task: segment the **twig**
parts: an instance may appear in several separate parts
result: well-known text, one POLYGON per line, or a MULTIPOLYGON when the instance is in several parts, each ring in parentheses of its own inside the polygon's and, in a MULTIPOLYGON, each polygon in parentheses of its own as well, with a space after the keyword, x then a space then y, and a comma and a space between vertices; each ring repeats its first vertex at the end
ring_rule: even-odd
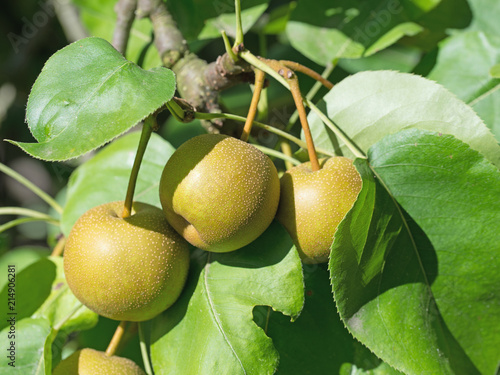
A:
POLYGON ((112 45, 121 53, 125 55, 132 25, 135 18, 135 11, 137 7, 137 0, 119 0, 116 4, 114 8, 117 15, 117 19, 115 27, 112 41, 112 45))
POLYGON ((332 83, 326 79, 321 75, 313 70, 296 62, 287 60, 280 60, 280 63, 293 70, 307 75, 324 85, 327 89, 331 89, 333 87, 333 83, 332 83))

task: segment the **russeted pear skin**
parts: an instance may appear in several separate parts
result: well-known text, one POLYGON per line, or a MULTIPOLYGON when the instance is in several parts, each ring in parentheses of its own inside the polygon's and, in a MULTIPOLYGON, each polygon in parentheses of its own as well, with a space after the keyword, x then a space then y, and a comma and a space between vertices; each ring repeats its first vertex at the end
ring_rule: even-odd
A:
POLYGON ((179 296, 186 281, 189 265, 189 245, 168 223, 161 209, 148 204, 137 202, 133 203, 131 216, 122 219, 124 201, 105 204, 92 208, 81 216, 74 225, 68 237, 64 252, 64 272, 70 289, 79 300, 90 309, 101 315, 115 320, 138 321, 149 320, 171 306, 179 296))
POLYGON ((312 172, 311 163, 307 162, 290 169, 280 178, 281 192, 279 208, 276 216, 278 220, 286 229, 292 238, 304 263, 314 264, 328 261, 331 246, 335 233, 340 222, 351 208, 356 200, 362 185, 362 179, 350 159, 343 157, 334 157, 320 161, 322 168, 318 171, 312 172))
POLYGON ((280 189, 277 171, 271 160, 259 150, 246 142, 223 135, 211 134, 197 136, 182 144, 166 163, 160 182, 160 200, 168 221, 188 242, 201 249, 214 252, 229 252, 240 248, 252 242, 266 230, 274 218, 279 200, 280 189))
POLYGON ((129 359, 116 356, 108 356, 103 352, 98 351, 86 348, 87 349, 78 350, 67 358, 59 363, 53 371, 53 375, 146 375, 145 373, 136 363, 129 359))

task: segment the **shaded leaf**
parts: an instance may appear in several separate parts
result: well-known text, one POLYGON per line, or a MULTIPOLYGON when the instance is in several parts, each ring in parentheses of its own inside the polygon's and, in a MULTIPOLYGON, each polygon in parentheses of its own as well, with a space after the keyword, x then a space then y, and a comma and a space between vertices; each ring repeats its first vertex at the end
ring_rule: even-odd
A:
MULTIPOLYGON (((480 152, 495 165, 500 166, 500 147, 490 131, 472 109, 441 86, 430 80, 410 74, 386 71, 358 73, 345 79, 335 86, 325 97, 328 116, 366 153, 370 147, 385 136, 407 128, 418 128, 450 134, 467 143, 474 149, 480 152)), ((352 153, 325 126, 313 112, 308 117, 314 139, 320 140, 318 146, 353 158, 352 153)))
POLYGON ((252 309, 258 305, 267 305, 295 319, 301 311, 304 301, 301 263, 288 235, 278 223, 274 222, 256 241, 237 251, 226 253, 209 253, 198 250, 194 253, 189 278, 183 293, 178 301, 164 313, 153 321, 152 342, 151 353, 155 374, 199 374, 201 370, 205 373, 230 374, 273 374, 278 364, 278 354, 271 341, 252 319, 252 309), (179 358, 190 358, 184 361, 179 358))
POLYGON ((360 0, 354 2, 345 0, 336 3, 335 7, 327 0, 315 1, 299 0, 287 25, 287 34, 293 47, 318 64, 325 66, 336 58, 357 58, 375 53, 391 45, 404 36, 417 34, 424 29, 414 21, 438 4, 440 0, 418 1, 409 1, 402 4, 393 0, 378 0, 377 2, 360 0))
POLYGON ((87 308, 74 296, 69 287, 64 276, 63 261, 63 257, 49 257, 50 261, 54 263, 56 267, 56 276, 52 284, 52 289, 50 294, 44 302, 31 317, 34 318, 44 318, 48 320, 52 327, 56 327, 58 331, 70 332, 88 329, 92 328, 96 324, 98 319, 98 315, 87 308))
MULTIPOLYGON (((47 258, 43 258, 20 271, 15 273, 15 305, 4 303, 0 306, 1 317, 5 317, 12 313, 16 313, 16 321, 31 316, 43 303, 47 299, 51 292, 53 282, 56 276, 56 265, 47 258)), ((6 284, 0 294, 1 301, 8 301, 8 294, 12 292, 9 288, 9 284, 6 284)), ((8 323, 4 318, 0 322, 0 329, 6 327, 8 323)))
POLYGON ((497 228, 500 218, 500 172, 481 155, 462 142, 451 136, 416 130, 408 130, 385 138, 370 149, 369 156, 374 169, 395 198, 425 232, 434 246, 437 258, 437 272, 434 276, 427 268, 428 276, 432 277, 432 291, 440 313, 447 327, 482 374, 494 373, 500 359, 500 295, 497 290, 500 283, 500 233, 497 228))
MULTIPOLYGON (((66 204, 62 215, 61 226, 64 234, 68 235, 72 227, 78 218, 89 209, 98 205, 113 201, 124 200, 129 179, 140 137, 140 132, 132 132, 115 141, 99 152, 91 159, 75 170, 71 176, 69 181, 66 204)), ((147 148, 140 169, 136 186, 134 200, 151 204, 160 207, 158 188, 160 179, 164 166, 171 155, 175 151, 173 147, 159 136, 153 132, 147 148)))
POLYGON ((146 72, 131 62, 126 60, 105 40, 93 37, 80 40, 56 52, 47 62, 32 88, 28 102, 26 116, 32 134, 39 143, 12 142, 34 157, 46 160, 67 160, 81 155, 103 145, 132 127, 171 99, 175 90, 175 78, 173 72, 165 68, 155 68, 146 72))
MULTIPOLYGON (((51 373, 51 357, 50 352, 47 352, 52 338, 52 331, 48 322, 44 319, 36 319, 26 318, 16 322, 15 338, 11 340, 15 341, 15 368, 8 365, 11 358, 8 359, 4 357, 0 363, 0 373, 4 374, 35 375, 43 375, 51 373)), ((1 337, 7 338, 10 326, 0 332, 1 337)))
POLYGON ((437 271, 436 257, 433 247, 417 226, 403 215, 382 185, 376 180, 366 161, 358 159, 355 164, 363 179, 363 186, 356 203, 338 227, 330 256, 330 269, 333 292, 342 319, 351 333, 377 355, 390 365, 407 374, 437 373, 442 374, 476 374, 476 370, 448 330, 440 315, 430 287, 437 271))
POLYGON ((461 99, 472 106, 478 114, 492 130, 494 135, 500 140, 500 114, 498 110, 500 106, 500 79, 490 73, 493 66, 500 63, 500 36, 489 35, 482 32, 470 31, 453 35, 441 43, 436 65, 428 77, 438 82, 455 94, 461 99))
POLYGON ((328 272, 324 265, 311 265, 303 264, 303 268, 305 283, 305 306, 296 322, 290 322, 289 318, 279 313, 271 311, 266 307, 259 307, 254 310, 254 320, 264 328, 267 328, 267 333, 272 339, 280 355, 280 360, 277 374, 309 374, 314 375, 326 373, 331 374, 399 374, 399 372, 391 368, 382 362, 349 333, 340 319, 332 295, 328 272))
MULTIPOLYGON (((9 265, 14 265, 16 269, 16 273, 18 273, 25 268, 34 263, 40 259, 44 258, 50 255, 51 251, 46 248, 35 246, 22 246, 10 250, 4 254, 0 258, 0 270, 6 270, 9 265)), ((0 291, 8 282, 7 278, 2 278, 0 281, 0 291)))

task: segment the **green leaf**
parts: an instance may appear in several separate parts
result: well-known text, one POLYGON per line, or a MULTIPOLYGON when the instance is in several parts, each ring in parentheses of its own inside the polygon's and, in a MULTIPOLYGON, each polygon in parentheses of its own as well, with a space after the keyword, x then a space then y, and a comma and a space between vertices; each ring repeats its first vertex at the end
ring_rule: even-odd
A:
MULTIPOLYGON (((168 1, 167 5, 180 30, 185 38, 189 41, 195 40, 217 38, 221 36, 220 30, 225 30, 229 36, 235 37, 235 12, 234 1, 206 1, 185 0, 181 1, 168 1)), ((246 33, 263 13, 267 9, 269 0, 247 0, 241 2, 241 14, 243 30, 246 33)))
POLYGON ((385 362, 406 374, 430 373, 435 374, 477 374, 476 370, 448 330, 439 312, 430 287, 438 268, 434 249, 420 229, 401 212, 385 189, 373 174, 365 160, 358 159, 355 164, 363 179, 363 187, 354 206, 338 227, 332 247, 329 266, 334 297, 341 317, 352 334, 385 362))
POLYGON ((11 142, 17 145, 32 156, 46 160, 67 160, 81 155, 105 144, 135 125, 172 98, 175 90, 175 78, 173 72, 165 68, 157 68, 147 71, 126 60, 105 40, 93 37, 80 40, 56 52, 48 61, 34 84, 28 101, 26 118, 31 131, 38 143, 11 142))
POLYGON ((469 28, 470 30, 481 31, 495 35, 500 35, 500 24, 498 21, 498 16, 500 13, 500 3, 495 0, 468 0, 470 6, 472 10, 473 15, 473 19, 471 24, 469 28))
POLYGON ((416 130, 408 130, 385 138, 370 149, 369 158, 375 171, 403 208, 425 232, 435 248, 437 266, 435 275, 426 267, 427 276, 432 278, 432 292, 440 313, 447 327, 481 373, 490 374, 494 373, 500 358, 498 350, 500 346, 500 296, 497 289, 500 284, 500 261, 497 255, 500 251, 500 233, 497 228, 500 218, 500 172, 481 155, 462 142, 451 136, 416 130))
POLYGON ((498 64, 494 66, 490 69, 490 75, 495 78, 500 78, 500 64, 498 64))
MULTIPOLYGON (((6 328, 0 332, 0 336, 5 339, 7 345, 3 345, 6 349, 10 348, 11 341, 14 341, 15 353, 15 357, 14 368, 7 364, 12 360, 4 355, 0 364, 0 374, 12 374, 27 375, 27 374, 40 375, 51 374, 51 361, 50 346, 52 338, 52 331, 48 322, 44 319, 33 319, 27 318, 16 321, 15 332, 15 338, 8 338, 10 327, 6 328)), ((4 353, 10 353, 10 351, 4 351, 4 353)))
POLYGON ((260 305, 269 306, 295 319, 301 311, 304 300, 303 280, 300 260, 287 233, 276 221, 255 241, 242 249, 228 253, 210 253, 197 250, 193 255, 192 266, 186 287, 179 300, 162 315, 153 321, 151 356, 156 374, 199 374, 201 369, 206 373, 229 374, 273 374, 278 364, 278 356, 271 339, 266 336, 263 330, 256 325, 252 318, 253 307, 260 305), (183 358, 190 360, 178 360, 183 358))
MULTIPOLYGON (((91 35, 111 41, 113 36, 116 23, 116 12, 113 10, 117 0, 71 0, 78 8, 80 17, 86 29, 91 35)), ((151 22, 147 17, 142 19, 135 19, 132 25, 125 55, 127 59, 136 63, 143 59, 141 66, 145 69, 150 69, 154 67, 158 67, 162 65, 158 51, 152 46, 153 40, 153 28, 151 22)))
POLYGON ((415 35, 422 31, 422 27, 414 22, 420 16, 438 4, 440 0, 418 1, 409 1, 402 4, 393 0, 379 0, 375 2, 363 0, 351 1, 343 0, 335 3, 335 8, 329 0, 313 1, 299 0, 287 25, 287 34, 293 47, 310 59, 319 64, 324 66, 338 58, 357 58, 370 55, 391 45, 406 35, 415 35))
POLYGON ((44 318, 48 320, 52 327, 56 327, 58 331, 61 330, 69 333, 74 331, 81 330, 90 329, 97 323, 98 315, 87 308, 74 296, 69 287, 64 276, 63 261, 63 257, 50 257, 49 259, 56 265, 56 276, 52 284, 52 289, 50 294, 43 304, 37 310, 32 316, 34 318, 44 318))
MULTIPOLYGON (((389 71, 360 72, 345 79, 338 84, 324 97, 329 118, 336 124, 366 153, 370 147, 385 136, 407 128, 418 128, 450 134, 467 143, 474 149, 480 152, 496 166, 500 166, 500 147, 490 131, 472 109, 441 86, 430 80, 414 75, 389 71)), ((313 137, 318 142, 318 146, 331 151, 337 151, 349 157, 354 157, 349 151, 318 118, 315 114, 311 113, 308 117, 313 137)))
MULTIPOLYGON (((13 291, 8 289, 13 287, 7 283, 0 293, 0 300, 5 301, 0 307, 0 316, 5 317, 12 313, 16 313, 16 320, 20 320, 24 318, 29 317, 40 307, 50 294, 52 289, 52 284, 56 276, 56 265, 47 258, 43 258, 27 267, 19 272, 15 271, 15 296, 15 305, 7 303, 9 296, 13 291)), ((0 322, 0 329, 7 327, 7 321, 3 318, 0 322)))
POLYGON ((265 307, 260 306, 254 310, 254 320, 267 331, 280 355, 280 360, 277 374, 299 374, 303 375, 332 374, 399 374, 399 372, 386 365, 356 340, 352 336, 344 326, 338 314, 332 295, 328 272, 323 265, 311 265, 303 264, 303 268, 305 283, 305 306, 296 322, 291 322, 288 318, 265 307))
POLYGON ((500 140, 500 114, 498 110, 500 106, 500 77, 495 77, 490 73, 493 66, 500 63, 500 37, 477 31, 470 31, 453 35, 441 43, 436 65, 428 77, 438 82, 455 94, 461 99, 472 106, 478 114, 492 130, 494 135, 500 140))
MULTIPOLYGON (((133 132, 118 139, 99 152, 91 159, 76 169, 71 176, 69 181, 66 204, 62 215, 61 226, 64 234, 68 235, 72 227, 78 218, 89 209, 98 205, 113 201, 124 200, 129 179, 140 137, 140 132, 133 132)), ((142 162, 137 181, 134 200, 160 206, 158 190, 159 182, 164 166, 169 158, 175 150, 170 144, 154 133, 151 137, 142 162)))
MULTIPOLYGON (((25 268, 34 263, 40 259, 44 258, 50 255, 51 251, 46 248, 35 246, 23 246, 12 249, 0 257, 0 270, 7 270, 8 265, 14 265, 16 269, 16 273, 18 273, 25 268)), ((8 282, 7 278, 2 278, 0 281, 0 291, 8 282)))

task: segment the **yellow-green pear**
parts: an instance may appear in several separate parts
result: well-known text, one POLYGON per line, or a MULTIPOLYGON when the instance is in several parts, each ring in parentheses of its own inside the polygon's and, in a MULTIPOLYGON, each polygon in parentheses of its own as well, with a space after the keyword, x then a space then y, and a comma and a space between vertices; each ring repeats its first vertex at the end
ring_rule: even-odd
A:
POLYGON ((162 210, 154 206, 138 202, 133 203, 131 216, 122 218, 124 202, 120 201, 105 204, 92 208, 80 217, 70 232, 64 251, 64 271, 69 287, 78 299, 90 309, 101 315, 115 320, 138 321, 149 320, 172 305, 180 295, 186 280, 189 266, 189 244, 173 230, 166 220, 162 210))
POLYGON ((262 234, 272 221, 276 212, 280 194, 279 179, 275 166, 270 159, 255 147, 238 139, 222 135, 211 134, 197 136, 182 144, 166 164, 160 181, 160 198, 167 220, 188 242, 201 249, 216 252, 229 252, 240 248, 250 243, 262 234))
POLYGON ((59 363, 53 371, 53 375, 146 375, 144 371, 135 363, 129 359, 116 356, 108 356, 103 352, 88 348, 77 351, 67 358, 59 363))
POLYGON ((338 224, 352 207, 361 189, 362 181, 360 176, 350 159, 343 157, 332 157, 332 158, 320 161, 321 169, 313 172, 311 168, 311 163, 307 162, 290 169, 281 177, 281 191, 280 202, 277 214, 277 219, 286 229, 292 238, 304 263, 321 263, 327 261, 338 224))

